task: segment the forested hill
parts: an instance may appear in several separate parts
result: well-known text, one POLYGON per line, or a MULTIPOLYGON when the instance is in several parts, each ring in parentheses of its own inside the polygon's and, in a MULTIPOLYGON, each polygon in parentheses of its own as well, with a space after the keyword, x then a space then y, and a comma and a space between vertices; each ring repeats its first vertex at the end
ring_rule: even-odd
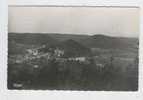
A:
POLYGON ((73 40, 86 47, 91 48, 96 48, 109 49, 113 48, 111 49, 127 49, 136 48, 138 44, 138 38, 129 38, 125 37, 127 38, 121 37, 113 37, 102 35, 92 35, 94 36, 86 35, 81 35, 65 34, 40 34, 36 33, 36 34, 34 33, 30 34, 26 33, 24 34, 20 33, 22 34, 16 33, 10 33, 8 34, 9 36, 9 41, 13 40, 14 41, 18 43, 27 44, 36 44, 34 45, 43 44, 47 44, 45 43, 52 44, 56 44, 60 42, 62 42, 68 40, 73 40))

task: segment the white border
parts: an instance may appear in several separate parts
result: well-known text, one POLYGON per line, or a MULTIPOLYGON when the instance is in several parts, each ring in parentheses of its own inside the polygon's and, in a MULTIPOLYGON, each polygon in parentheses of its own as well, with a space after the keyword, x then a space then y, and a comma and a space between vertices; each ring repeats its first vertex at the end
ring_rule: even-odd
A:
POLYGON ((30 91, 32 90, 27 91, 21 90, 23 91, 11 91, 6 89, 7 75, 7 24, 8 20, 7 7, 7 1, 5 0, 0 0, 0 100, 40 100, 38 99, 45 100, 74 100, 72 99, 79 100, 89 100, 87 99, 94 100, 106 100, 111 99, 118 100, 122 99, 137 100, 143 100, 143 67, 142 69, 143 63, 143 34, 142 35, 143 31, 143 1, 139 0, 11 0, 9 3, 10 6, 18 6, 31 5, 50 6, 54 5, 61 6, 86 6, 113 6, 118 7, 116 6, 127 7, 139 7, 140 9, 140 40, 139 51, 140 56, 139 71, 139 91, 137 92, 105 92, 101 91, 89 92, 91 91, 86 92, 80 91, 82 92, 72 91, 74 92, 66 91, 67 92, 63 91, 30 91))
POLYGON ((76 5, 80 6, 78 5, 84 6, 82 5, 86 6, 84 5, 91 6, 138 6, 140 3, 139 4, 140 0, 9 0, 9 5, 76 5))

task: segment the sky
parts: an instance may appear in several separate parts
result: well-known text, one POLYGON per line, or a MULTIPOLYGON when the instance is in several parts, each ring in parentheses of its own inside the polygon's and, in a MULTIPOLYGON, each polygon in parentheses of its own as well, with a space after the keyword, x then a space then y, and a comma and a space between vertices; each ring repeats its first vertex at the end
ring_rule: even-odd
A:
POLYGON ((8 30, 9 32, 24 33, 50 33, 79 34, 91 35, 100 34, 112 36, 127 37, 138 37, 139 35, 139 8, 115 8, 107 7, 109 8, 103 7, 9 7, 8 30))

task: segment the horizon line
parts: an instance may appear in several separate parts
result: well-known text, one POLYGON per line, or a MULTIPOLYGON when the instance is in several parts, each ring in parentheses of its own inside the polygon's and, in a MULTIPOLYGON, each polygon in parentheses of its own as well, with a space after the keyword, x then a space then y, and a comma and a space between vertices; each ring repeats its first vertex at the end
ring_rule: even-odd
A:
POLYGON ((34 33, 30 32, 32 33, 28 32, 22 32, 24 33, 18 32, 7 32, 11 34, 11 33, 20 34, 53 34, 62 35, 60 34, 65 35, 76 35, 89 36, 99 35, 111 37, 115 37, 116 39, 116 37, 121 38, 139 38, 139 36, 135 37, 131 36, 126 37, 128 36, 116 36, 104 34, 100 33, 102 34, 84 34, 80 33, 76 34, 72 33, 40 33, 36 32, 38 33, 34 33))

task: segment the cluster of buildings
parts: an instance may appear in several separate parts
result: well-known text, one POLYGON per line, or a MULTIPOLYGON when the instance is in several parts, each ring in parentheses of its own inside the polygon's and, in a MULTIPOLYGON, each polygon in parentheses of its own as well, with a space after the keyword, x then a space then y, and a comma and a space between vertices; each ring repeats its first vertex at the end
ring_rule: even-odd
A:
MULTIPOLYGON (((45 56, 49 58, 49 60, 51 56, 51 58, 54 57, 59 59, 62 58, 60 59, 67 61, 65 60, 72 61, 78 61, 82 62, 86 61, 86 57, 71 57, 62 59, 63 56, 65 52, 64 51, 64 50, 58 48, 54 49, 53 48, 53 53, 49 52, 43 53, 39 52, 39 49, 41 48, 35 48, 33 49, 27 49, 28 56, 29 55, 34 56, 38 56, 36 57, 41 56, 45 56)), ((42 46, 43 48, 45 47, 43 46, 42 46)), ((50 47, 49 49, 51 49, 50 47)))
MULTIPOLYGON (((28 62, 35 59, 39 59, 43 57, 45 60, 46 58, 48 62, 48 60, 54 59, 58 62, 62 63, 70 61, 84 63, 88 64, 89 63, 90 63, 89 59, 91 58, 87 59, 89 58, 84 56, 76 57, 66 57, 65 59, 64 54, 65 54, 64 50, 57 48, 47 48, 50 49, 46 52, 42 52, 39 50, 45 48, 45 45, 43 45, 43 46, 35 48, 31 48, 27 49, 25 55, 16 55, 13 57, 10 58, 13 60, 10 60, 14 63, 18 63, 16 64, 20 63, 18 64, 25 62, 23 61, 28 61, 28 62)), ((102 64, 98 58, 99 58, 101 57, 96 57, 98 56, 94 57, 96 66, 100 68, 104 68, 105 67, 105 63, 102 62, 102 64)), ((37 68, 37 66, 33 66, 36 68, 37 68)), ((103 62, 103 59, 102 60, 103 62)))
POLYGON ((43 46, 35 48, 31 48, 27 49, 25 55, 14 55, 17 56, 13 58, 16 60, 13 62, 18 63, 22 63, 22 62, 31 60, 35 59, 39 58, 38 59, 42 57, 46 58, 47 60, 55 58, 53 59, 56 59, 58 61, 63 61, 61 62, 70 61, 74 61, 85 62, 86 61, 86 57, 71 57, 65 58, 63 57, 65 53, 64 50, 57 48, 49 48, 49 51, 45 52, 41 52, 40 49, 44 49, 46 47, 44 44, 43 46))
MULTIPOLYGON (((46 47, 45 46, 44 44, 43 46, 36 48, 31 48, 26 50, 26 54, 24 55, 14 55, 16 56, 12 58, 14 63, 21 63, 25 61, 29 61, 31 60, 38 59, 42 58, 42 57, 47 59, 47 61, 51 59, 56 59, 57 62, 62 62, 60 63, 70 61, 74 61, 82 63, 90 63, 90 60, 89 62, 88 57, 81 56, 79 57, 67 57, 65 58, 63 57, 65 53, 64 50, 58 48, 52 49, 54 48, 48 48, 51 50, 47 51, 47 52, 42 52, 38 50, 46 47), (51 51, 53 52, 48 52, 50 51, 51 51)), ((105 64, 103 63, 97 62, 98 61, 100 60, 98 60, 96 61, 96 66, 97 66, 101 68, 104 68, 105 66, 105 64)), ((35 66, 33 67, 37 68, 37 66, 35 66)), ((99 57, 94 58, 96 59, 99 57)))

